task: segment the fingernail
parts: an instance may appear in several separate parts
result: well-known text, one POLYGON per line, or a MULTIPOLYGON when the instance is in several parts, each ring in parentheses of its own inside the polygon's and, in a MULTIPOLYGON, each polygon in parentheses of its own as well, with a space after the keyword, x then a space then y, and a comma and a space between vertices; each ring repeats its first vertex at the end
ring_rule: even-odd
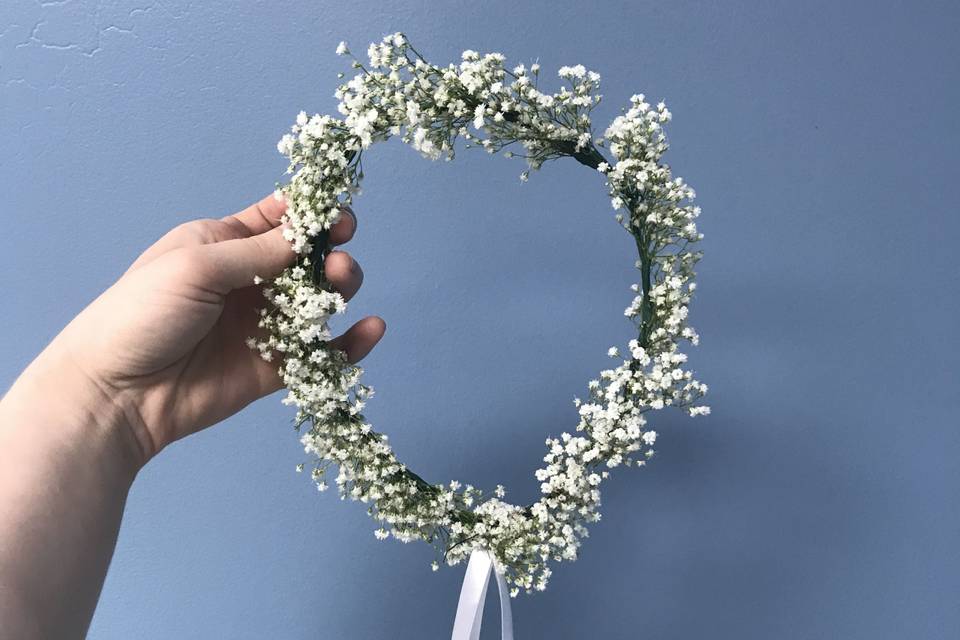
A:
POLYGON ((341 209, 345 211, 352 217, 354 224, 354 232, 356 231, 357 225, 357 217, 355 213, 349 205, 344 203, 340 205, 341 209))

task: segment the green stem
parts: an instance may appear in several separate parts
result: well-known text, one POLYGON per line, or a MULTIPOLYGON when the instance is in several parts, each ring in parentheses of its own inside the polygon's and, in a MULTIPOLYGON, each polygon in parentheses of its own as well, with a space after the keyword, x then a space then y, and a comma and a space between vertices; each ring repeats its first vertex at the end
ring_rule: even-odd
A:
POLYGON ((641 326, 639 340, 641 347, 646 349, 649 345, 649 338, 653 325, 653 306, 650 293, 651 287, 651 269, 652 259, 643 235, 643 227, 634 236, 641 262, 641 274, 643 294, 643 300, 641 306, 641 326))

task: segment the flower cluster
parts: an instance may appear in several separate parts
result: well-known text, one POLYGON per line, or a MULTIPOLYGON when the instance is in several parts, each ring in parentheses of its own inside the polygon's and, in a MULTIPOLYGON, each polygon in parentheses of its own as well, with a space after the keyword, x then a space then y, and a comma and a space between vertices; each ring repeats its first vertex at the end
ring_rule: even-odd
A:
MULTIPOLYGON (((276 191, 286 203, 287 237, 300 259, 265 289, 269 304, 259 322, 268 337, 249 341, 267 360, 280 356, 280 372, 289 391, 286 402, 296 407, 304 448, 316 458, 312 474, 322 491, 332 466, 340 496, 369 504, 369 514, 379 522, 376 537, 430 541, 447 564, 459 563, 477 547, 491 551, 515 594, 520 590, 544 589, 551 574, 548 561, 574 560, 589 523, 600 519, 600 485, 615 466, 643 465, 652 454, 657 432, 647 428, 646 412, 673 405, 696 415, 710 412, 698 402, 708 388, 693 378, 679 345, 699 339, 687 322, 688 306, 695 287, 693 267, 701 255, 691 248, 700 239, 693 191, 660 160, 668 145, 662 127, 671 117, 663 102, 653 108, 639 94, 599 139, 593 136, 590 113, 599 101, 599 75, 579 65, 560 68, 561 88, 550 94, 539 89, 540 65, 506 67, 503 54, 465 51, 459 64, 431 65, 398 33, 369 46, 366 64, 354 59, 356 75, 336 90, 341 118, 301 113, 277 147, 289 160, 290 180, 276 191), (624 314, 637 324, 637 337, 629 342, 623 355, 613 346, 608 354, 619 363, 589 383, 587 400, 574 400, 580 414, 575 433, 548 439, 544 466, 536 472, 542 496, 530 506, 508 504, 500 485, 490 495, 468 484, 429 484, 398 461, 385 435, 375 432, 361 412, 372 390, 360 382, 361 371, 330 346, 329 318, 345 311, 346 303, 324 278, 322 263, 327 231, 357 192, 362 174, 362 154, 370 145, 396 135, 429 159, 453 159, 458 138, 467 146, 527 159, 522 180, 548 160, 568 156, 604 174, 618 222, 634 237, 638 251, 636 296, 624 314), (600 150, 608 147, 614 158, 608 161, 600 150)), ((341 42, 337 54, 351 55, 347 45, 341 42)))

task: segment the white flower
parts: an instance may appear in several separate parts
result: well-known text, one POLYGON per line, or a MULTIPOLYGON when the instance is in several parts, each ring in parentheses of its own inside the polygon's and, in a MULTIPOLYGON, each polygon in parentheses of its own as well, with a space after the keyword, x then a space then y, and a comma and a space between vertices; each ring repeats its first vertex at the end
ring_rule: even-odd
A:
POLYGON ((474 116, 473 125, 478 130, 482 128, 484 124, 485 109, 485 105, 481 103, 482 104, 478 104, 474 112, 474 116))
POLYGON ((573 67, 566 66, 559 68, 558 75, 562 78, 573 78, 578 79, 583 78, 586 74, 586 68, 582 65, 577 65, 573 67))
POLYGON ((346 42, 342 40, 338 45, 336 49, 336 54, 341 56, 350 53, 346 42))

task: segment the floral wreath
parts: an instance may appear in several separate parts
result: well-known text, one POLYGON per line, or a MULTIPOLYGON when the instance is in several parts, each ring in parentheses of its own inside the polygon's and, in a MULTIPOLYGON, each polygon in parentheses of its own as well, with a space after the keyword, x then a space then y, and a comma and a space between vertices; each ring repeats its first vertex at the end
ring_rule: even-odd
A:
MULTIPOLYGON (((260 324, 268 337, 249 341, 267 361, 281 354, 280 374, 289 392, 283 401, 298 408, 295 421, 306 451, 316 457, 312 475, 322 492, 328 468, 336 464, 339 495, 368 504, 368 513, 380 523, 376 537, 427 541, 436 547, 439 560, 456 565, 476 549, 489 551, 515 596, 519 591, 544 590, 551 574, 548 561, 574 560, 588 523, 600 520, 600 484, 618 465, 641 466, 652 456, 657 433, 646 426, 645 412, 671 406, 683 408, 692 416, 709 413, 709 407, 697 404, 708 388, 684 368, 687 357, 679 349, 680 342, 698 343, 698 335, 687 323, 688 305, 695 289, 694 266, 702 254, 692 248, 702 237, 694 223, 701 210, 692 204, 695 192, 659 160, 668 147, 663 126, 672 116, 663 102, 653 107, 637 94, 600 138, 594 139, 589 112, 600 102, 598 74, 580 65, 558 69, 564 85, 554 94, 539 91, 539 64, 505 69, 503 54, 463 51, 461 63, 442 67, 429 64, 399 32, 368 46, 368 66, 355 59, 352 66, 360 72, 335 92, 343 119, 302 113, 277 147, 289 160, 290 182, 277 187, 276 197, 286 202, 285 233, 299 259, 264 289, 270 305, 261 312, 260 324), (373 430, 360 411, 374 390, 360 382, 362 368, 348 363, 344 353, 330 347, 329 318, 346 310, 346 303, 323 276, 329 230, 359 190, 364 149, 397 135, 427 158, 453 160, 456 139, 489 152, 524 158, 530 167, 519 176, 524 181, 547 160, 568 156, 604 175, 618 223, 635 238, 640 283, 631 286, 635 296, 624 312, 638 327, 623 356, 615 346, 607 354, 619 363, 589 383, 589 400, 574 399, 580 413, 576 433, 546 439, 545 466, 536 471, 542 496, 531 505, 505 503, 502 485, 490 494, 455 480, 446 485, 428 483, 398 460, 384 435, 373 430), (617 161, 607 161, 599 149, 608 147, 617 161)), ((337 54, 351 55, 345 43, 339 43, 337 54)))

